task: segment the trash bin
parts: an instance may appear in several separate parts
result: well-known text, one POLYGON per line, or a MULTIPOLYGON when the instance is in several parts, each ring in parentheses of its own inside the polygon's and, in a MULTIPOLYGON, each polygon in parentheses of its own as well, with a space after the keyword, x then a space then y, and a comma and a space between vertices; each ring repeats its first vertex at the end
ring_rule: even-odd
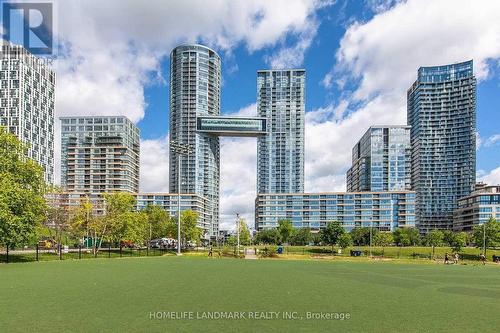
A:
POLYGON ((282 254, 283 252, 283 247, 278 247, 277 252, 278 254, 282 254))

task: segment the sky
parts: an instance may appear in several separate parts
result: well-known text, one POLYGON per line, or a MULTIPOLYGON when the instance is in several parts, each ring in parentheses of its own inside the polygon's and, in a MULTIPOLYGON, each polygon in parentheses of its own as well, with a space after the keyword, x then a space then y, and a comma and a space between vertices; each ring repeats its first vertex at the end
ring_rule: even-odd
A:
MULTIPOLYGON (((306 72, 305 191, 345 191, 345 173, 350 165, 352 147, 371 124, 406 124, 406 91, 414 81, 419 67, 447 64, 473 59, 477 85, 477 178, 491 184, 500 184, 500 130, 498 116, 500 101, 500 1, 496 0, 252 0, 168 0, 137 1, 129 0, 67 0, 56 2, 57 35, 60 47, 55 67, 57 75, 56 115, 125 115, 136 123, 141 131, 141 191, 168 191, 169 53, 177 45, 183 43, 200 43, 215 49, 222 58, 222 88, 221 114, 256 115, 256 70, 272 68, 304 68, 306 72)), ((233 228, 237 212, 253 227, 256 188, 256 138, 221 138, 221 229, 233 228)), ((56 156, 56 171, 60 159, 56 156)))

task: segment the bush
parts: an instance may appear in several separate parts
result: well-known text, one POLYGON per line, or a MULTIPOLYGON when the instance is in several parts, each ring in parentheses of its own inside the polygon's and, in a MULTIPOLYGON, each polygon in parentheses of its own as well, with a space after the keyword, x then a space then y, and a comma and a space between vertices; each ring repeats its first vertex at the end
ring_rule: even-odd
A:
POLYGON ((277 252, 277 247, 273 246, 269 247, 266 247, 262 250, 259 253, 260 257, 265 258, 274 258, 278 257, 277 252))

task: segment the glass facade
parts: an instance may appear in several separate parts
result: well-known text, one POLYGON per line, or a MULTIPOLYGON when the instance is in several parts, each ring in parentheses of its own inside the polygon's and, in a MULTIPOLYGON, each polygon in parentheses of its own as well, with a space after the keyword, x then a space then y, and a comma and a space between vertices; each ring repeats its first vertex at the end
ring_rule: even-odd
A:
POLYGON ((410 171, 411 158, 410 137, 410 126, 372 126, 368 130, 357 144, 352 148, 352 165, 347 174, 347 192, 370 191, 393 191, 410 190, 411 186, 410 171))
POLYGON ((266 119, 262 118, 226 117, 197 117, 197 131, 202 132, 209 133, 220 136, 257 136, 266 134, 266 119))
POLYGON ((453 229, 453 212, 457 207, 458 199, 468 196, 474 188, 476 173, 476 80, 473 74, 473 60, 462 63, 432 67, 423 67, 418 70, 418 77, 407 93, 407 115, 408 123, 411 127, 411 145, 412 149, 411 174, 412 189, 416 191, 416 218, 420 231, 424 233, 433 229, 453 229))
POLYGON ((220 112, 220 97, 221 63, 219 55, 209 48, 201 45, 182 45, 175 48, 171 53, 170 74, 170 142, 174 141, 181 144, 188 144, 195 149, 190 155, 179 155, 171 150, 169 160, 169 193, 193 193, 202 196, 208 200, 208 207, 210 214, 210 229, 205 231, 211 235, 218 235, 219 211, 220 167, 220 153, 219 138, 214 135, 197 132, 197 116, 218 116, 220 112), (181 188, 178 190, 178 177, 179 173, 180 177, 181 188), (178 158, 180 158, 180 173, 178 169, 178 158))
MULTIPOLYGON (((63 192, 61 193, 49 193, 46 197, 48 204, 53 207, 63 207, 68 209, 69 213, 75 212, 82 202, 88 201, 92 203, 93 213, 97 215, 104 215, 106 208, 105 201, 102 193, 70 192, 63 192)), ((177 202, 178 198, 177 194, 164 193, 158 192, 150 193, 134 193, 132 194, 136 200, 136 210, 142 210, 151 205, 155 205, 159 206, 169 213, 169 216, 177 216, 178 208, 177 202)), ((210 216, 207 211, 207 200, 201 196, 194 194, 183 194, 181 197, 181 212, 185 210, 192 210, 198 214, 198 226, 204 229, 208 229, 211 222, 210 216)))
POLYGON ((453 223, 453 229, 456 231, 471 231, 475 225, 480 225, 486 223, 491 218, 495 218, 497 221, 500 220, 500 186, 485 186, 484 188, 475 191, 469 196, 459 199, 457 208, 454 212, 453 223))
POLYGON ((133 193, 139 191, 139 166, 140 140, 139 129, 128 118, 120 116, 96 117, 61 117, 61 186, 68 191, 95 193, 122 191, 133 193))
POLYGON ((291 70, 262 70, 257 72, 257 104, 258 116, 267 119, 268 126, 267 135, 258 138, 257 168, 257 193, 291 193, 304 191, 304 129, 305 107, 305 70, 293 69, 291 70))
POLYGON ((44 60, 36 58, 21 46, 7 44, 0 47, 0 127, 4 127, 7 131, 17 136, 20 140, 28 145, 28 157, 39 163, 44 170, 44 180, 50 184, 54 183, 54 129, 55 73, 44 60))
POLYGON ((292 221, 292 225, 296 228, 302 228, 307 227, 317 231, 326 226, 328 222, 339 221, 348 232, 356 227, 373 227, 383 231, 391 231, 399 227, 415 227, 415 193, 410 191, 394 192, 311 193, 281 194, 258 194, 256 199, 255 218, 255 228, 259 230, 268 229, 277 227, 279 220, 288 219, 292 221))

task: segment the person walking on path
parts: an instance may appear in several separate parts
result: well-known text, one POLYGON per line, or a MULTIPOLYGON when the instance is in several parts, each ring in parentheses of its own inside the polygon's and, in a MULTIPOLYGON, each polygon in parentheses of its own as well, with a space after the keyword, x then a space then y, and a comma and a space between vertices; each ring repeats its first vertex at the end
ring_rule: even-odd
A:
POLYGON ((211 246, 209 249, 208 257, 213 257, 213 253, 212 248, 211 246))
POLYGON ((449 258, 448 253, 445 253, 444 264, 449 264, 449 258))
POLYGON ((454 260, 454 264, 458 264, 459 262, 459 256, 458 251, 456 254, 455 252, 454 260))

